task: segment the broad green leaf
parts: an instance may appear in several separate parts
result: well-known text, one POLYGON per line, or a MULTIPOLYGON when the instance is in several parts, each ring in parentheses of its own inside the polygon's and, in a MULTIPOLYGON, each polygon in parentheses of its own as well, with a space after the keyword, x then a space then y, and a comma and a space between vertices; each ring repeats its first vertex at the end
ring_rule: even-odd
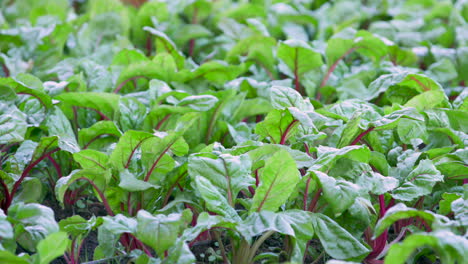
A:
POLYGON ((345 147, 351 144, 355 138, 359 135, 360 132, 364 132, 360 129, 360 124, 362 116, 361 112, 355 112, 355 113, 352 117, 346 124, 344 128, 338 143, 337 146, 339 148, 345 147))
POLYGON ((13 228, 10 222, 6 219, 6 215, 4 213, 2 209, 0 212, 0 237, 4 238, 5 239, 10 239, 14 237, 13 228))
POLYGON ((206 212, 202 212, 198 217, 196 226, 189 228, 184 230, 182 237, 184 241, 191 241, 195 239, 199 234, 207 230, 214 228, 227 228, 235 230, 239 224, 238 222, 228 220, 222 216, 216 215, 211 215, 206 212))
POLYGON ((25 136, 28 125, 26 119, 26 115, 22 112, 14 105, 8 104, 5 102, 0 101, 0 144, 8 144, 23 141, 25 136))
POLYGON ((127 191, 135 192, 138 191, 144 191, 149 189, 150 188, 154 188, 156 189, 160 187, 145 181, 137 179, 134 175, 127 170, 122 170, 119 175, 120 179, 119 187, 127 191))
MULTIPOLYGON (((407 72, 399 72, 390 74, 382 75, 369 85, 369 96, 367 100, 375 98, 381 93, 386 92, 386 95, 390 97, 391 101, 402 100, 399 98, 403 98, 402 102, 406 102, 415 95, 430 91, 443 91, 441 85, 428 77, 424 75, 407 72), (393 95, 396 99, 391 99, 393 95)), ((446 98, 445 94, 441 99, 446 98)))
POLYGON ((81 93, 76 93, 73 92, 69 93, 64 93, 57 96, 54 98, 66 104, 67 105, 80 107, 94 110, 103 114, 105 119, 112 120, 114 115, 118 108, 119 99, 119 95, 108 93, 89 92, 81 93))
POLYGON ((448 231, 438 231, 433 233, 418 233, 408 236, 403 242, 392 245, 389 250, 385 258, 385 262, 399 264, 407 263, 405 262, 412 254, 416 250, 423 247, 428 247, 435 251, 437 255, 439 255, 442 263, 463 263, 468 257, 468 242, 466 238, 454 234, 448 231))
POLYGON ((10 88, 20 95, 29 95, 37 99, 44 107, 48 109, 52 107, 52 99, 48 95, 44 93, 43 89, 42 84, 39 79, 31 75, 25 74, 20 74, 15 78, 0 78, 0 86, 5 86, 10 88))
POLYGON ((228 220, 232 220, 239 221, 240 217, 232 206, 228 202, 225 196, 219 192, 217 187, 212 184, 208 179, 200 176, 196 176, 195 179, 195 183, 197 188, 206 204, 206 206, 209 210, 227 218, 228 220))
POLYGON ((296 168, 296 164, 294 160, 288 152, 284 150, 279 150, 265 162, 265 166, 260 173, 259 177, 260 183, 256 191, 252 201, 252 207, 250 208, 250 212, 259 212, 263 210, 268 211, 277 211, 279 207, 285 203, 294 190, 296 185, 300 180, 299 173, 296 168))
POLYGON ((80 149, 76 140, 73 130, 69 121, 63 113, 57 106, 52 111, 48 116, 46 123, 49 131, 49 136, 58 136, 58 144, 61 150, 67 151, 71 153, 78 152, 80 149))
POLYGON ((136 43, 146 43, 149 33, 142 29, 146 26, 151 26, 153 25, 152 21, 152 17, 156 17, 158 21, 164 21, 168 19, 170 15, 167 8, 166 3, 159 1, 149 1, 140 6, 137 13, 132 22, 132 36, 136 43))
POLYGON ((393 190, 392 195, 394 199, 405 201, 411 201, 421 196, 427 195, 431 193, 432 189, 437 182, 443 181, 444 177, 436 168, 431 160, 425 160, 419 161, 419 165, 401 182, 399 187, 393 190))
POLYGON ((209 29, 204 26, 200 24, 185 24, 180 27, 177 30, 174 37, 174 41, 177 45, 178 46, 182 46, 192 39, 206 38, 209 37, 213 36, 213 34, 209 29))
POLYGON ((198 95, 194 96, 189 96, 182 99, 177 105, 179 106, 183 106, 188 107, 197 111, 207 111, 211 109, 218 102, 218 98, 214 96, 210 95, 198 95))
POLYGON ((206 62, 202 64, 193 71, 185 71, 181 72, 181 81, 185 82, 199 79, 203 78, 217 85, 222 85, 229 81, 234 79, 243 73, 247 70, 246 64, 235 65, 231 65, 223 61, 215 60, 211 60, 213 61, 206 62))
POLYGON ((155 36, 156 40, 155 43, 156 49, 158 53, 163 52, 165 52, 171 55, 175 61, 178 69, 180 70, 183 69, 184 64, 185 60, 184 56, 177 50, 177 48, 170 38, 164 33, 153 28, 145 26, 143 29, 144 30, 155 36))
POLYGON ((245 38, 237 42, 235 46, 228 51, 226 58, 227 62, 232 63, 238 63, 244 60, 241 56, 245 56, 247 60, 260 64, 268 70, 271 74, 275 74, 275 58, 273 54, 274 47, 276 46, 276 40, 271 37, 259 35, 255 35, 250 37, 245 38))
MULTIPOLYGON (((55 193, 57 200, 63 204, 65 192, 72 184, 79 180, 84 182, 91 181, 100 191, 104 191, 111 178, 111 174, 109 170, 106 170, 104 173, 102 170, 88 169, 84 169, 82 170, 75 170, 70 173, 70 175, 61 178, 56 182, 55 193)), ((96 196, 100 199, 100 198, 97 194, 96 196)))
POLYGON ((322 245, 327 253, 334 258, 339 259, 361 258, 365 255, 371 251, 362 244, 359 240, 354 237, 346 230, 337 224, 337 223, 327 216, 323 215, 324 214, 314 213, 312 219, 312 224, 317 235, 322 245))
POLYGON ((63 219, 59 222, 60 230, 65 232, 71 236, 72 238, 76 238, 82 236, 86 236, 94 228, 99 224, 96 217, 92 216, 89 220, 87 220, 82 217, 78 215, 76 215, 63 219))
POLYGON ((386 177, 377 172, 376 172, 370 170, 363 173, 359 178, 356 183, 358 186, 370 193, 380 195, 384 194, 398 187, 399 181, 392 177, 386 177))
POLYGON ((155 136, 147 132, 139 131, 129 130, 122 135, 119 140, 110 157, 110 162, 116 169, 121 170, 128 168, 133 160, 135 159, 135 152, 140 148, 144 141, 145 141, 155 136))
POLYGON ((254 184, 254 178, 250 176, 251 168, 251 163, 250 159, 247 155, 235 156, 227 154, 223 154, 215 159, 198 155, 191 155, 188 161, 188 174, 194 179, 199 176, 203 177, 209 180, 212 184, 216 186, 220 192, 228 198, 228 202, 233 206, 239 192, 254 184))
POLYGON ((137 230, 137 223, 136 219, 124 216, 124 215, 119 214, 113 217, 107 216, 102 217, 102 225, 98 229, 98 240, 99 244, 96 248, 94 254, 96 256, 102 255, 102 258, 109 255, 113 255, 116 250, 117 242, 122 233, 126 233, 135 234, 137 230))
POLYGON ((122 134, 116 126, 114 122, 110 121, 99 121, 90 127, 82 129, 78 132, 78 138, 81 146, 85 149, 91 146, 91 144, 96 141, 105 138, 114 138, 116 142, 122 134))
POLYGON ((456 71, 455 65, 448 59, 446 58, 441 60, 430 65, 430 66, 427 71, 427 74, 432 77, 437 81, 442 83, 450 81, 456 79, 458 76, 457 69, 456 71))
POLYGON ((140 129, 144 119, 147 114, 147 110, 145 106, 133 98, 124 97, 119 99, 119 110, 117 114, 120 126, 122 129, 122 131, 127 131, 131 129, 135 130, 136 129, 140 129))
POLYGON ((299 77, 312 70, 323 65, 322 57, 319 53, 315 51, 306 43, 300 40, 293 40, 287 40, 279 43, 277 54, 278 58, 282 60, 288 67, 295 76, 299 77))
POLYGON ((416 139, 420 139, 424 142, 427 142, 429 135, 428 137, 427 129, 424 122, 415 120, 405 119, 398 123, 398 125, 397 129, 398 135, 401 141, 406 144, 413 144, 412 140, 416 139))
POLYGON ((133 63, 137 62, 141 62, 148 61, 148 59, 142 52, 135 50, 128 49, 124 49, 115 54, 115 55, 112 60, 112 65, 125 66, 127 66, 133 63))
POLYGON ((433 213, 429 211, 422 211, 412 208, 408 208, 404 203, 398 203, 390 208, 381 219, 380 218, 375 228, 374 233, 374 237, 378 237, 381 234, 387 229, 395 222, 399 220, 414 217, 418 217, 425 220, 430 226, 435 219, 435 217, 433 213))
MULTIPOLYGON (((178 156, 182 156, 188 153, 188 149, 189 147, 182 136, 184 131, 174 132, 167 133, 163 132, 155 133, 156 136, 146 139, 141 145, 141 161, 145 168, 145 181, 147 181, 158 173, 166 173, 170 171, 174 168, 175 164, 172 154, 178 156)), ((191 124, 186 123, 188 127, 191 124)))
POLYGON ((99 171, 103 171, 107 170, 108 160, 109 162, 109 156, 104 153, 94 150, 88 149, 86 149, 79 152, 73 154, 73 157, 76 162, 78 162, 83 169, 91 169, 99 171))
POLYGON ((417 112, 414 108, 403 108, 405 109, 398 110, 391 113, 382 117, 382 118, 371 123, 371 126, 376 128, 376 130, 387 130, 394 129, 398 125, 400 121, 404 119, 408 119, 418 121, 424 121, 424 119, 422 115, 417 112))
POLYGON ((452 193, 446 193, 442 194, 442 199, 439 203, 439 206, 438 213, 442 215, 446 215, 453 211, 451 206, 454 201, 462 197, 460 194, 452 193))
POLYGON ((282 143, 282 139, 286 140, 288 138, 292 136, 296 133, 299 122, 292 116, 290 112, 286 110, 282 110, 274 109, 268 113, 264 121, 257 124, 255 128, 255 133, 256 133, 264 138, 269 138, 270 141, 275 144, 282 143))
POLYGON ((37 254, 39 254, 40 264, 47 264, 58 257, 63 255, 68 247, 69 242, 67 233, 63 232, 57 232, 47 236, 47 237, 39 242, 37 246, 37 254))
POLYGON ((20 256, 22 257, 15 255, 15 254, 5 250, 1 250, 0 253, 0 260, 2 263, 17 264, 28 264, 30 263, 25 256, 20 256))
POLYGON ((32 156, 30 162, 33 162, 37 160, 45 158, 46 155, 49 155, 56 150, 59 146, 59 141, 58 137, 54 136, 50 136, 52 137, 42 137, 34 151, 32 156))
POLYGON ((334 214, 337 215, 342 213, 352 205, 355 201, 359 194, 359 186, 347 181, 338 179, 337 180, 319 171, 314 172, 320 183, 321 187, 323 191, 323 197, 331 207, 334 214))
POLYGON ((349 159, 361 162, 368 162, 370 158, 370 151, 367 147, 361 146, 349 146, 339 149, 329 147, 321 146, 317 147, 317 158, 314 162, 314 164, 308 169, 311 170, 326 171, 333 167, 337 160, 341 158, 345 157, 349 159))
POLYGON ((303 98, 298 92, 293 89, 288 87, 278 86, 273 86, 271 89, 271 98, 272 106, 277 109, 282 109, 291 107, 295 107, 302 111, 313 111, 314 109, 312 105, 309 100, 303 98))
POLYGON ((35 178, 27 178, 22 182, 21 187, 21 191, 20 191, 15 195, 15 199, 16 201, 20 201, 26 203, 36 203, 40 201, 43 196, 43 189, 44 189, 43 185, 40 180, 41 179, 35 178))
POLYGON ((286 235, 293 239, 294 246, 292 256, 292 261, 301 262, 304 254, 306 244, 313 236, 315 231, 313 225, 311 224, 312 218, 312 214, 306 211, 294 210, 288 210, 288 211, 274 213, 276 212, 267 211, 255 212, 249 215, 245 220, 241 222, 238 229, 247 240, 250 241, 256 236, 260 235, 267 231, 274 231, 284 235, 286 235))
POLYGON ((144 243, 152 247, 156 251, 159 256, 163 255, 165 251, 169 249, 176 241, 183 228, 185 227, 187 218, 187 213, 190 220, 191 213, 189 211, 185 211, 181 214, 171 214, 166 216, 161 214, 157 215, 152 215, 144 210, 140 210, 137 215, 137 227, 136 236, 144 243))
POLYGON ((448 99, 443 91, 435 90, 431 90, 433 91, 427 91, 415 96, 404 105, 407 107, 413 107, 421 111, 434 108, 437 107, 448 107, 448 99))
POLYGON ((8 211, 8 218, 12 220, 15 224, 14 228, 16 241, 24 248, 28 249, 29 251, 34 252, 38 243, 49 235, 58 231, 59 231, 59 227, 54 218, 54 212, 49 208, 43 205, 33 203, 27 204, 20 202, 12 205, 8 211))

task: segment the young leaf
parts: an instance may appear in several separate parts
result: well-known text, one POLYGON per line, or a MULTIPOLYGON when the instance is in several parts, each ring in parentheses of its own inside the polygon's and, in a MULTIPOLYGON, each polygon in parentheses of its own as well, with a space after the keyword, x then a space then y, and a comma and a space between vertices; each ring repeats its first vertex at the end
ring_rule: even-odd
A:
POLYGON ((181 214, 176 214, 164 215, 160 214, 154 216, 144 210, 140 210, 137 215, 137 226, 136 235, 141 241, 150 246, 156 251, 159 256, 163 256, 165 251, 169 249, 176 241, 179 234, 186 224, 186 211, 181 214))

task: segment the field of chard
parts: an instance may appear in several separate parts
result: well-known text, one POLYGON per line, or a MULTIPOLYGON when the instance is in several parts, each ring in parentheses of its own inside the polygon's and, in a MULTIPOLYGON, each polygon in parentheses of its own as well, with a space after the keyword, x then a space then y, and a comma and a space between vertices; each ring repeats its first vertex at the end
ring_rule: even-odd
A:
POLYGON ((468 83, 468 0, 160 0, 4 0, 0 2, 0 263, 5 264, 129 264, 254 263, 401 264, 420 263, 465 264, 468 259, 468 83))

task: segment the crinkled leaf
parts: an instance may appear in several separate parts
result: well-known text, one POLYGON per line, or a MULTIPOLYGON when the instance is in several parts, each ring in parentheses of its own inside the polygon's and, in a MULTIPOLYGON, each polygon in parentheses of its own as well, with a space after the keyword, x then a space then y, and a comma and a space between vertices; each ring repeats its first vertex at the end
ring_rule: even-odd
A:
POLYGON ((215 159, 198 155, 193 155, 189 157, 188 173, 193 179, 199 176, 203 177, 209 180, 212 184, 216 186, 220 192, 227 197, 229 202, 233 205, 233 201, 237 198, 238 193, 242 190, 255 183, 250 174, 251 170, 251 163, 250 159, 247 155, 235 156, 227 154, 223 154, 215 159))
POLYGON ((427 195, 431 193, 434 186, 437 182, 443 181, 444 177, 435 167, 431 160, 422 160, 416 168, 401 182, 399 187, 393 190, 392 195, 394 199, 405 201, 410 201, 415 199, 421 196, 427 195))
POLYGON ((314 213, 312 219, 312 224, 317 235, 322 245, 327 253, 334 258, 339 259, 361 258, 370 251, 369 249, 362 244, 359 240, 354 237, 346 230, 340 226, 334 221, 330 218, 322 214, 314 213))

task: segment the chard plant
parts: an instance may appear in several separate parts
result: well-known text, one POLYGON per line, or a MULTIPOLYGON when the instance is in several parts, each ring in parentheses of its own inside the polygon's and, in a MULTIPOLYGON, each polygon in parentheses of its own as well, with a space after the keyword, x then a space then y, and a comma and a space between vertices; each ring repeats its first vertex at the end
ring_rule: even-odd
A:
POLYGON ((0 3, 0 263, 38 264, 155 263, 365 263, 465 263, 468 258, 468 126, 468 75, 467 0, 442 1, 428 0, 310 1, 154 0, 150 1, 112 0, 15 0, 0 3))

